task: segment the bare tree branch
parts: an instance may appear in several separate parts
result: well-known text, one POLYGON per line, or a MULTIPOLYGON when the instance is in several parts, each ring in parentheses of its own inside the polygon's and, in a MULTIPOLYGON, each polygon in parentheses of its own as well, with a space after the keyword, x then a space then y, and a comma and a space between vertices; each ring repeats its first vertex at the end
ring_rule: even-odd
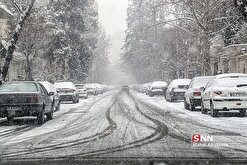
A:
POLYGON ((22 15, 23 13, 23 12, 14 0, 11 0, 11 3, 19 14, 22 15))

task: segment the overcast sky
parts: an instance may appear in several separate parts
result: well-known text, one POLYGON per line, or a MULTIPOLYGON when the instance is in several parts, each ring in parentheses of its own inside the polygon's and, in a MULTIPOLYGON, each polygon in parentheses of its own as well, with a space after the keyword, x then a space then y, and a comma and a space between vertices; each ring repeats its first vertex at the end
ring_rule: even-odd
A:
POLYGON ((110 59, 111 62, 115 63, 119 60, 119 56, 121 53, 121 49, 123 45, 123 42, 125 34, 124 34, 126 27, 127 10, 128 4, 128 0, 98 0, 99 18, 99 20, 106 32, 108 36, 109 35, 111 40, 110 59))

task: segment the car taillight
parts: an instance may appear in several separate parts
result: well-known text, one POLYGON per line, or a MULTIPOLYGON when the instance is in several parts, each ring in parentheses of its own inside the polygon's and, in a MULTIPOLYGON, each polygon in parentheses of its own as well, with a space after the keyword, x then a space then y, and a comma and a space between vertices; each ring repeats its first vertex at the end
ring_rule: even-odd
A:
POLYGON ((195 91, 194 93, 193 91, 193 96, 201 96, 201 92, 199 91, 195 91))
POLYGON ((26 100, 27 103, 37 103, 39 100, 38 96, 29 96, 26 100))
POLYGON ((222 93, 222 91, 214 91, 214 94, 219 95, 223 94, 222 93))
POLYGON ((71 89, 70 92, 72 92, 72 93, 76 91, 75 89, 71 89))

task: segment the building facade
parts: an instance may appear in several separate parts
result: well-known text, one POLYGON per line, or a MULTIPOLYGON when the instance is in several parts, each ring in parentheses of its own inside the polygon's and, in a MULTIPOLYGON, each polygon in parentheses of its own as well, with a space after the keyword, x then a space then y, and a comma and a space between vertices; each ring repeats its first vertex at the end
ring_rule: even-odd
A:
POLYGON ((216 52, 217 58, 217 68, 219 73, 247 73, 247 44, 235 44, 225 47, 221 47, 217 53, 216 52))

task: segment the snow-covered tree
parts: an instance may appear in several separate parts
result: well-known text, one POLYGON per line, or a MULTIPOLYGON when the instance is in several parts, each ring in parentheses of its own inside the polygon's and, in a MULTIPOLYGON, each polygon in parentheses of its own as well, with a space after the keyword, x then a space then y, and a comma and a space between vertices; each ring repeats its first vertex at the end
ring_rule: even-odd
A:
POLYGON ((108 58, 109 52, 110 43, 109 39, 103 30, 103 28, 100 28, 97 35, 97 41, 96 48, 93 53, 92 65, 90 67, 90 73, 88 79, 89 82, 95 82, 100 83, 105 82, 107 77, 106 77, 108 70, 107 70, 109 62, 108 58))
POLYGON ((80 0, 76 1, 72 0, 61 0, 57 1, 52 1, 50 5, 51 21, 56 25, 56 29, 54 33, 54 45, 49 48, 48 52, 51 52, 50 56, 52 56, 55 58, 56 64, 62 68, 56 77, 58 79, 68 79, 76 81, 83 81, 88 76, 89 66, 91 65, 93 52, 96 46, 97 39, 98 21, 97 10, 98 9, 94 8, 95 2, 94 0, 80 0))
MULTIPOLYGON (((221 0, 164 0, 129 0, 128 15, 127 24, 128 22, 128 28, 126 32, 126 39, 124 48, 125 52, 123 56, 123 62, 127 69, 129 68, 140 82, 157 79, 163 79, 187 77, 191 74, 196 75, 211 75, 211 56, 210 51, 212 38, 218 35, 222 35, 224 39, 227 36, 226 31, 235 24, 240 22, 242 17, 236 12, 236 8, 233 1, 221 0)), ((235 33, 234 37, 239 36, 239 33, 235 33)))
POLYGON ((17 51, 22 54, 23 54, 25 61, 25 74, 26 72, 25 79, 28 80, 33 80, 33 70, 35 67, 34 65, 37 58, 41 58, 45 61, 47 59, 43 59, 43 55, 46 49, 46 46, 51 43, 50 38, 51 32, 54 27, 50 24, 47 21, 45 13, 43 8, 37 8, 33 10, 34 12, 27 20, 25 25, 23 27, 19 40, 17 44, 17 51))
POLYGON ((14 15, 15 17, 15 28, 11 36, 10 41, 9 41, 5 44, 4 45, 2 41, 0 45, 0 47, 3 49, 2 52, 5 53, 5 61, 2 68, 2 76, 3 80, 5 80, 9 70, 10 64, 13 58, 13 54, 16 48, 16 45, 19 39, 19 37, 24 25, 25 25, 26 21, 30 15, 34 5, 35 1, 36 0, 11 0, 7 2, 10 3, 16 14, 14 15))

